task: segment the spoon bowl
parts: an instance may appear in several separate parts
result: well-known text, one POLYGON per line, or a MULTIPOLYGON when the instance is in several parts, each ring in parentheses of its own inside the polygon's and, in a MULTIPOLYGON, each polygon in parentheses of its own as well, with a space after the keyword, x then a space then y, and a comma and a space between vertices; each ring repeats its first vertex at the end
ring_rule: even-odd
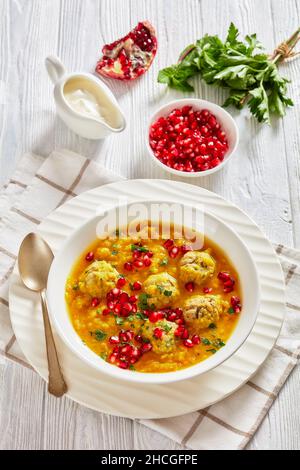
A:
POLYGON ((19 272, 23 282, 28 289, 38 292, 46 288, 48 275, 54 256, 48 244, 38 235, 34 233, 29 233, 24 239, 20 247, 18 261, 19 272))

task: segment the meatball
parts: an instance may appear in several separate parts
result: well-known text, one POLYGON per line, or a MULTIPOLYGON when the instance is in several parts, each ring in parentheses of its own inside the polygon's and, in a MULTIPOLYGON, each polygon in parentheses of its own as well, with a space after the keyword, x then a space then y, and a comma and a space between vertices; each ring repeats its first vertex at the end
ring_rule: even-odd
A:
POLYGON ((195 295, 187 299, 184 305, 183 310, 183 314, 185 319, 187 323, 201 329, 202 328, 206 328, 212 323, 218 321, 220 316, 229 306, 228 302, 222 300, 221 296, 217 295, 195 295))
POLYGON ((180 265, 180 279, 185 283, 189 282, 193 282, 198 285, 202 284, 208 279, 213 276, 215 269, 216 263, 210 254, 204 251, 189 251, 181 258, 180 265))
POLYGON ((158 354, 165 354, 171 352, 175 349, 175 338, 174 333, 178 326, 177 324, 168 321, 164 319, 153 323, 147 320, 142 327, 140 334, 151 342, 152 346, 154 352, 158 354), (161 337, 157 337, 153 332, 157 329, 162 330, 161 337))
POLYGON ((150 275, 144 283, 144 289, 145 293, 149 296, 148 303, 149 305, 153 305, 157 308, 161 308, 166 307, 171 305, 178 299, 179 295, 179 291, 176 279, 170 275, 166 272, 160 274, 150 275))
POLYGON ((95 261, 90 264, 80 276, 78 285, 81 292, 91 295, 93 297, 103 298, 107 293, 110 289, 114 288, 119 276, 118 271, 109 263, 105 261, 95 261))

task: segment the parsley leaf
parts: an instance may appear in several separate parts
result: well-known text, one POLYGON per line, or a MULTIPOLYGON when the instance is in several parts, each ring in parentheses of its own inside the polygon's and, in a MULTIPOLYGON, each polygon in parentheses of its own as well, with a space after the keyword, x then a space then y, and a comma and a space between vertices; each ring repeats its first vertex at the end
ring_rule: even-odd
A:
MULTIPOLYGON (((229 94, 223 106, 233 106, 239 109, 246 105, 259 122, 270 123, 271 115, 284 116, 287 106, 293 106, 293 102, 287 95, 287 86, 288 80, 280 75, 277 67, 278 57, 273 59, 266 54, 261 52, 262 47, 255 34, 247 35, 244 41, 239 40, 239 31, 232 22, 229 27, 225 43, 217 36, 211 36, 207 34, 193 44, 186 47, 181 53, 177 64, 170 66, 159 71, 158 81, 178 90, 183 91, 194 91, 193 86, 189 83, 189 79, 198 75, 208 84, 215 85, 227 89, 229 94)), ((291 43, 291 48, 295 45, 291 43)))
POLYGON ((146 253, 150 251, 145 247, 133 244, 131 246, 131 251, 135 251, 142 252, 146 253))
POLYGON ((173 292, 169 290, 164 290, 163 294, 168 297, 172 296, 172 294, 173 292))
POLYGON ((206 338, 201 338, 201 342, 205 345, 210 345, 211 344, 210 340, 209 340, 206 338))
POLYGON ((101 330, 99 329, 98 329, 93 333, 90 334, 94 334, 96 340, 99 341, 103 341, 107 336, 107 334, 101 330))

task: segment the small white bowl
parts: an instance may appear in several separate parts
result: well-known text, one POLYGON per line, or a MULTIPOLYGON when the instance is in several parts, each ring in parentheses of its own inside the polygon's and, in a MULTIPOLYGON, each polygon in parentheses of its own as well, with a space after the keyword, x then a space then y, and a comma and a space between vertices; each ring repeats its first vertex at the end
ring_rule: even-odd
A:
POLYGON ((218 105, 209 101, 200 99, 181 99, 172 101, 161 107, 154 113, 150 119, 146 139, 146 145, 149 153, 155 163, 164 170, 168 172, 176 175, 190 178, 210 175, 222 169, 226 165, 233 155, 239 143, 239 131, 235 121, 230 114, 218 105), (229 147, 223 161, 217 166, 209 170, 194 172, 190 172, 180 171, 169 167, 160 161, 154 154, 149 142, 149 133, 151 125, 159 118, 167 116, 174 108, 181 108, 184 106, 192 106, 194 110, 200 111, 204 109, 208 110, 216 117, 222 128, 226 133, 228 140, 229 147))
MULTIPOLYGON (((56 330, 66 345, 82 360, 99 371, 118 379, 148 384, 157 384, 168 383, 188 379, 209 371, 229 358, 244 342, 250 333, 256 320, 260 301, 260 290, 258 276, 255 264, 247 247, 236 233, 226 224, 216 217, 199 208, 192 208, 196 212, 188 211, 188 220, 185 220, 185 226, 194 228, 205 235, 220 246, 228 256, 238 272, 240 281, 243 307, 236 326, 226 345, 215 354, 205 360, 187 368, 172 372, 164 373, 141 373, 121 369, 105 361, 85 345, 74 329, 69 316, 65 299, 65 284, 71 270, 78 258, 96 238, 96 232, 99 221, 108 219, 116 208, 100 213, 77 229, 65 242, 53 261, 48 277, 47 296, 49 311, 56 330)), ((133 209, 132 204, 119 206, 118 210, 123 214, 127 211, 129 221, 136 218, 136 212, 129 212, 133 209)), ((150 215, 153 204, 157 204, 157 201, 142 201, 150 215)), ((164 214, 163 223, 171 223, 173 211, 164 214)), ((185 204, 182 208, 187 209, 192 207, 185 204)), ((172 207, 174 203, 163 201, 172 207)))

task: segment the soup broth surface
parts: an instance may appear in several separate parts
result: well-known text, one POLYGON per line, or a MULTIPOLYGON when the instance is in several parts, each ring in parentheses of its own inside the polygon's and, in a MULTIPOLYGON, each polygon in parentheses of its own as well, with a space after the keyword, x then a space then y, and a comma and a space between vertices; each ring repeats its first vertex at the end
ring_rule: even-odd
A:
POLYGON ((67 305, 73 327, 84 343, 103 360, 122 368, 145 373, 150 372, 171 372, 191 366, 210 357, 226 344, 236 325, 241 307, 241 292, 238 274, 227 256, 220 247, 205 237, 202 249, 188 251, 189 242, 183 238, 173 240, 121 237, 96 239, 75 262, 67 281, 65 291, 67 305), (199 253, 204 253, 204 261, 197 265, 199 253), (192 260, 196 255, 196 264, 192 260))

